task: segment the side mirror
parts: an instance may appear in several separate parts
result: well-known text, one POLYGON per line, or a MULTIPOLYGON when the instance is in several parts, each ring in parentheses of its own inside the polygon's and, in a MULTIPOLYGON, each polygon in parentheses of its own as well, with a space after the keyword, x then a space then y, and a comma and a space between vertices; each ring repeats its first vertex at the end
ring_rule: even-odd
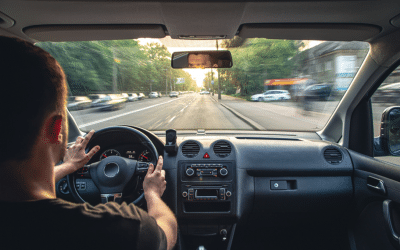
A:
POLYGON ((381 123, 380 140, 381 145, 383 150, 386 154, 394 156, 400 156, 400 107, 389 107, 383 111, 381 123))
POLYGON ((209 68, 231 68, 233 64, 232 63, 232 57, 230 51, 225 50, 223 51, 197 51, 177 52, 173 52, 172 57, 171 64, 172 68, 198 68, 202 69, 209 68))

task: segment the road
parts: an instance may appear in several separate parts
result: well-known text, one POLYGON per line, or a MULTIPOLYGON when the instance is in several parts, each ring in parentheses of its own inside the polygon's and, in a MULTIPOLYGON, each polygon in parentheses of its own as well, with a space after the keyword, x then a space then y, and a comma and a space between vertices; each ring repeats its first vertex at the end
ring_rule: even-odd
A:
MULTIPOLYGON (((306 112, 294 102, 249 102, 238 98, 227 96, 223 96, 222 101, 217 101, 217 96, 205 95, 193 94, 180 95, 178 98, 172 98, 166 97, 151 99, 148 98, 141 101, 131 102, 126 103, 125 108, 115 111, 99 111, 96 109, 89 109, 71 112, 77 122, 79 127, 85 131, 92 129, 98 130, 105 127, 119 125, 132 125, 141 127, 153 131, 160 131, 172 128, 179 130, 192 130, 203 129, 226 130, 281 130, 288 131, 292 130, 301 131, 318 131, 326 124, 338 103, 337 101, 317 102, 313 102, 311 111, 306 112), (229 108, 240 114, 240 118, 226 108, 229 108)), ((373 110, 375 134, 378 134, 381 115, 385 107, 384 106, 374 105, 373 110)))
POLYGON ((79 127, 85 131, 92 129, 98 130, 105 127, 119 125, 135 125, 153 131, 160 131, 169 129, 184 130, 189 130, 206 129, 210 128, 220 130, 230 130, 234 129, 247 130, 252 130, 251 126, 220 105, 208 95, 191 94, 187 94, 174 98, 165 97, 153 99, 146 99, 141 101, 126 103, 125 108, 115 111, 99 111, 95 109, 90 109, 79 111, 72 111, 71 113, 74 117, 79 127))

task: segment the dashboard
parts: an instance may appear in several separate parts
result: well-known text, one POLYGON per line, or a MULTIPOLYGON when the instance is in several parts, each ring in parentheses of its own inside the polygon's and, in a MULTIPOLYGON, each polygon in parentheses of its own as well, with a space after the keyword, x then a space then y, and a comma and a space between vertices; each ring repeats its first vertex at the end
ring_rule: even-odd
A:
POLYGON ((153 160, 153 156, 147 147, 144 146, 140 144, 128 144, 126 145, 121 145, 109 146, 106 148, 102 148, 98 154, 94 156, 91 160, 91 162, 98 161, 100 161, 110 156, 119 156, 124 157, 130 159, 137 160, 143 162, 150 162, 153 160))
MULTIPOLYGON (((289 225, 293 228, 307 228, 307 223, 329 216, 332 226, 346 212, 351 201, 353 193, 352 173, 353 167, 349 151, 334 143, 323 141, 314 133, 298 134, 230 135, 208 136, 178 136, 176 154, 164 152, 163 143, 165 136, 153 134, 147 131, 146 135, 155 144, 159 154, 164 156, 164 168, 166 172, 167 189, 162 197, 177 217, 183 242, 189 249, 207 237, 212 245, 224 250, 232 242, 236 227, 243 228, 265 221, 277 223, 276 228, 285 228, 289 225)), ((122 133, 111 136, 100 142, 93 141, 92 145, 99 143, 101 149, 90 161, 98 161, 110 156, 115 155, 146 162, 153 157, 148 148, 132 137, 122 133)), ((98 203, 100 200, 90 200, 98 191, 90 179, 80 173, 77 184, 85 183, 85 190, 78 190, 83 197, 87 197, 88 202, 98 203)), ((64 199, 68 199, 67 194, 57 193, 64 199)), ((60 184, 58 191, 66 184, 60 184)))

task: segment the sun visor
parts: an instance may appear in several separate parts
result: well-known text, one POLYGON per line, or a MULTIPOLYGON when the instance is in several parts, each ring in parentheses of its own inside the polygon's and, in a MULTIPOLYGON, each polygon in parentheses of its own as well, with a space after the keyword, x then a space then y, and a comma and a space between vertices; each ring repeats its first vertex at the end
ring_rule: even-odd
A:
POLYGON ((165 32, 162 25, 47 25, 45 26, 34 26, 25 28, 24 33, 31 38, 38 41, 50 41, 54 42, 71 41, 80 41, 103 40, 135 39, 140 38, 162 38, 166 36, 165 32))
POLYGON ((317 40, 340 41, 365 41, 375 36, 380 33, 381 29, 380 27, 372 25, 344 24, 243 24, 238 35, 243 38, 261 38, 278 39, 301 40, 317 40))

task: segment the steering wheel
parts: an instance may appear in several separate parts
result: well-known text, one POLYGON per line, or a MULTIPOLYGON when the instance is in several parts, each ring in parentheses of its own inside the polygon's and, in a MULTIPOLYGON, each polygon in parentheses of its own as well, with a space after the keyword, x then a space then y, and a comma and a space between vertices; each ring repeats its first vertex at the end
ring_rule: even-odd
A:
MULTIPOLYGON (((99 130, 94 133, 86 148, 86 152, 87 152, 100 141, 105 135, 110 136, 110 133, 128 132, 138 138, 142 145, 146 146, 149 149, 153 156, 151 162, 143 162, 118 156, 110 156, 100 161, 95 162, 85 166, 88 170, 85 177, 91 178, 94 183, 99 190, 101 195, 101 202, 105 203, 110 201, 114 201, 118 203, 122 203, 122 193, 126 186, 137 176, 144 176, 147 172, 150 163, 156 165, 158 157, 158 153, 152 141, 144 134, 136 129, 129 127, 115 126, 99 130)), ((74 173, 67 176, 67 181, 72 195, 75 200, 82 203, 86 202, 77 191, 75 173, 74 173)), ((137 204, 144 202, 144 194, 143 193, 132 203, 137 204)))

